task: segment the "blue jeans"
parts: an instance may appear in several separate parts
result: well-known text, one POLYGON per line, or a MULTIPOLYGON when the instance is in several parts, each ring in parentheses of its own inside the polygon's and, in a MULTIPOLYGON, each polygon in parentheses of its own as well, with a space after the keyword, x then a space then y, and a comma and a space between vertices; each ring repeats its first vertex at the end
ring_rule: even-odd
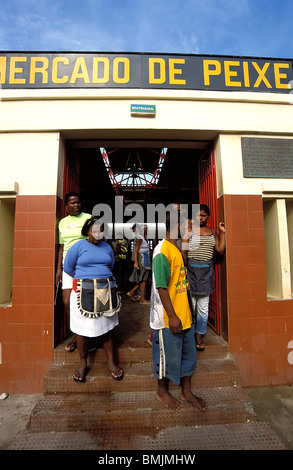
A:
POLYGON ((196 325, 196 333, 203 335, 206 333, 207 327, 208 318, 209 310, 209 295, 205 296, 201 296, 200 295, 196 296, 192 296, 192 301, 197 320, 196 325))
POLYGON ((169 378, 174 384, 179 385, 182 377, 188 376, 192 376, 197 360, 197 356, 194 332, 194 324, 192 324, 191 328, 184 330, 180 333, 174 334, 167 328, 153 331, 152 349, 153 357, 153 368, 155 378, 159 380, 163 378, 169 378))

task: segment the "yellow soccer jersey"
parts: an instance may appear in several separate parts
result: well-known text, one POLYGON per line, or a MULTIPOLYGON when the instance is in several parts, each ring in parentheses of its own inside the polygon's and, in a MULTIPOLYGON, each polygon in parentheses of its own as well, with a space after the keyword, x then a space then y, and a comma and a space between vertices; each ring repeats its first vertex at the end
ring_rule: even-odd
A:
POLYGON ((177 315, 180 319, 182 323, 183 329, 187 329, 191 327, 192 321, 192 314, 190 308, 187 292, 189 288, 187 277, 187 271, 183 261, 182 255, 178 248, 166 240, 162 240, 155 248, 153 256, 153 264, 151 302, 150 323, 151 329, 169 328, 169 321, 168 316, 161 302, 158 289, 162 287, 168 290, 172 304, 177 315))

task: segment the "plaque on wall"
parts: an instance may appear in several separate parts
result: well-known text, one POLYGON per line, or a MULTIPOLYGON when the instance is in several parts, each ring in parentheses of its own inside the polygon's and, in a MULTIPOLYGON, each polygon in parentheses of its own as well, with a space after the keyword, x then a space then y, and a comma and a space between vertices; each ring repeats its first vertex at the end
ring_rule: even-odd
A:
POLYGON ((243 176, 247 178, 293 178, 293 139, 256 138, 241 138, 242 150, 243 172, 243 176))

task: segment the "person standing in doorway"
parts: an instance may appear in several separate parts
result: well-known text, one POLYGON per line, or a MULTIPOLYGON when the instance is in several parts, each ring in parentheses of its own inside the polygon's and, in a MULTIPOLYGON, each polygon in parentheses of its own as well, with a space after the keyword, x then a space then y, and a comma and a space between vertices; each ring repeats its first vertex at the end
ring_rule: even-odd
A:
MULTIPOLYGON (((91 214, 81 212, 81 206, 80 195, 76 192, 73 191, 66 194, 64 199, 65 203, 65 208, 68 215, 59 221, 58 227, 59 231, 59 245, 57 262, 56 281, 57 288, 60 282, 62 285, 62 295, 66 318, 67 322, 69 322, 69 306, 73 280, 71 276, 64 272, 63 267, 66 254, 71 246, 72 246, 79 240, 85 238, 81 233, 84 224, 91 216, 91 214)), ((68 352, 72 352, 77 346, 75 337, 64 347, 68 352)))
POLYGON ((70 297, 70 328, 76 334, 80 363, 79 368, 73 373, 73 381, 80 383, 85 381, 88 370, 88 355, 90 338, 100 338, 103 344, 110 374, 116 380, 123 380, 124 372, 115 362, 113 344, 113 331, 119 322, 118 314, 121 306, 120 299, 117 293, 117 285, 112 273, 114 265, 114 257, 113 250, 103 237, 104 226, 99 223, 99 218, 93 216, 86 221, 82 229, 82 235, 87 239, 79 240, 69 249, 65 259, 64 269, 73 279, 73 286, 70 297))
POLYGON ((135 300, 135 294, 138 288, 140 289, 140 293, 141 295, 139 303, 142 305, 149 305, 149 302, 145 299, 146 287, 146 283, 151 280, 151 267, 150 250, 149 243, 146 238, 147 234, 147 225, 144 224, 140 226, 136 225, 136 227, 138 230, 138 234, 135 239, 134 254, 134 260, 133 271, 129 279, 130 282, 137 283, 126 295, 135 300))
POLYGON ((197 358, 193 318, 192 311, 188 296, 188 281, 186 275, 186 269, 181 252, 177 246, 179 224, 175 224, 172 228, 170 213, 166 215, 166 237, 155 248, 153 256, 153 272, 151 298, 150 325, 153 331, 152 351, 154 376, 157 380, 157 399, 167 408, 176 410, 182 407, 182 403, 169 393, 169 385, 170 379, 174 384, 182 386, 181 399, 187 401, 202 411, 206 410, 206 404, 203 399, 195 396, 191 390, 191 380, 196 364, 197 358))
POLYGON ((125 281, 126 277, 129 278, 130 272, 131 253, 130 244, 129 240, 127 238, 123 237, 122 233, 118 233, 117 238, 113 243, 113 249, 115 261, 113 272, 113 274, 116 280, 118 288, 118 293, 122 293, 125 286, 125 281))
POLYGON ((194 310, 196 314, 196 345, 197 351, 202 351, 206 348, 203 339, 206 334, 209 310, 209 299, 215 288, 214 254, 223 255, 226 246, 225 227, 223 222, 219 222, 217 234, 208 224, 208 220, 210 215, 210 210, 208 206, 204 204, 200 204, 199 210, 196 216, 196 224, 193 226, 189 225, 187 231, 182 240, 182 253, 187 267, 187 271, 194 310))

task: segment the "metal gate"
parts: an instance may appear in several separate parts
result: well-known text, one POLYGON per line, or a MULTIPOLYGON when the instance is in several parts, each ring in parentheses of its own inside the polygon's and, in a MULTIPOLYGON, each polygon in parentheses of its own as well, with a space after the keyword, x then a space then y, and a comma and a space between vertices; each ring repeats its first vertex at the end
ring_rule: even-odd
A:
MULTIPOLYGON (((206 204, 210 209, 210 217, 209 221, 212 228, 217 229, 218 223, 217 187, 216 184, 216 174, 214 150, 211 150, 203 155, 200 159, 198 172, 199 176, 199 202, 202 204, 206 204)), ((219 274, 219 265, 215 261, 215 273, 216 283, 214 292, 210 297, 209 316, 208 325, 219 335, 219 284, 218 280, 219 274)))

